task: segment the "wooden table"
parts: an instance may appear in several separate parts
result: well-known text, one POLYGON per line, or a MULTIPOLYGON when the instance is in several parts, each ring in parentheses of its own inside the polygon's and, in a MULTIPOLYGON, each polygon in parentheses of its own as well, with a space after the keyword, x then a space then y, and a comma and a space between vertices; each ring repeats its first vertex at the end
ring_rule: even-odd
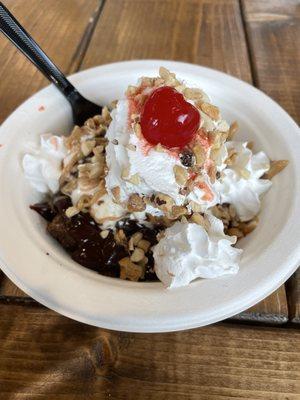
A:
MULTIPOLYGON (((39 305, 13 285, 3 274, 0 279, 0 399, 169 399, 247 399, 280 400, 300 399, 300 271, 288 283, 258 305, 227 322, 204 328, 179 333, 161 334, 133 334, 108 331, 84 325, 61 316, 39 305), (253 324, 240 324, 241 320, 253 324)), ((186 61, 219 69, 255 85, 275 99, 299 122, 300 118, 300 0, 292 0, 56 0, 3 0, 6 4, 65 73, 71 73, 96 65, 126 59, 156 58, 186 61)), ((0 36, 0 118, 1 122, 20 103, 47 83, 40 73, 4 38, 0 36)))

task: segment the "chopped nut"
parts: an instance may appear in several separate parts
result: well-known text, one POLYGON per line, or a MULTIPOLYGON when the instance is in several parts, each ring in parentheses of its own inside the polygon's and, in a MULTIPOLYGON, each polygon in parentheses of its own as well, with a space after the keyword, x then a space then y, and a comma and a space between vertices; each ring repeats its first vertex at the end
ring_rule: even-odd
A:
POLYGON ((114 100, 109 104, 109 108, 112 110, 116 108, 118 103, 118 100, 114 100))
POLYGON ((201 105, 201 110, 211 118, 214 120, 219 120, 220 118, 220 113, 219 108, 209 103, 207 103, 203 102, 201 105))
POLYGON ((168 217, 171 219, 176 219, 183 215, 187 213, 187 211, 186 207, 182 206, 173 206, 170 213, 168 213, 168 217))
POLYGON ((142 138, 142 136, 141 125, 139 123, 135 123, 137 124, 134 124, 134 128, 133 128, 135 133, 138 138, 142 138))
POLYGON ((255 217, 255 218, 251 220, 248 222, 243 222, 238 225, 238 228, 242 231, 244 235, 246 235, 250 233, 257 227, 258 223, 258 217, 255 217))
POLYGON ((189 177, 188 171, 184 168, 178 165, 175 165, 173 169, 175 177, 175 179, 178 185, 183 186, 184 186, 187 180, 188 180, 188 175, 189 177))
POLYGON ((154 86, 160 86, 164 84, 164 80, 161 78, 155 78, 154 82, 154 86))
POLYGON ((141 86, 144 87, 152 87, 154 84, 154 80, 155 78, 146 77, 142 77, 141 82, 141 86))
POLYGON ((187 99, 192 100, 196 100, 194 101, 201 100, 203 98, 203 94, 201 90, 196 88, 185 88, 184 93, 184 95, 187 99))
POLYGON ((174 201, 171 197, 167 195, 162 193, 158 193, 155 197, 154 199, 154 203, 160 208, 168 208, 170 211, 174 203, 174 201))
POLYGON ((142 198, 137 194, 131 194, 128 200, 127 207, 127 208, 129 212, 135 212, 144 211, 146 207, 146 205, 142 198))
POLYGON ((234 219, 236 216, 236 211, 233 205, 231 203, 229 206, 229 214, 232 219, 234 219))
POLYGON ((201 205, 200 205, 197 203, 193 201, 191 201, 190 200, 189 205, 193 211, 194 212, 201 212, 202 210, 201 205))
POLYGON ((126 93, 126 95, 131 96, 135 95, 137 91, 138 88, 135 86, 131 85, 129 86, 128 87, 126 93))
POLYGON ((134 246, 132 237, 131 237, 128 243, 128 247, 130 251, 133 251, 134 250, 134 246))
POLYGON ((247 145, 246 145, 248 149, 253 150, 254 144, 254 142, 252 141, 247 142, 247 145))
POLYGON ((127 243, 127 239, 125 234, 123 230, 124 229, 119 229, 118 231, 117 229, 114 235, 115 240, 117 244, 119 244, 126 245, 127 243))
POLYGON ((87 195, 85 194, 80 197, 76 205, 76 208, 79 210, 81 210, 90 206, 91 198, 93 198, 89 195, 87 195))
POLYGON ((106 239, 108 236, 109 235, 109 231, 108 230, 104 230, 100 232, 100 236, 104 239, 106 239))
POLYGON ((228 235, 232 236, 236 236, 238 239, 244 237, 244 235, 242 231, 238 228, 229 228, 227 232, 228 234, 228 235))
POLYGON ((147 265, 148 261, 148 257, 145 256, 142 260, 138 262, 139 265, 143 267, 145 267, 147 265))
POLYGON ((204 218, 201 214, 197 213, 193 213, 190 219, 190 222, 192 222, 202 226, 205 230, 208 230, 210 226, 208 220, 204 218))
POLYGON ((234 164, 236 160, 238 155, 235 149, 234 150, 233 148, 229 150, 227 160, 226 158, 225 162, 227 165, 232 165, 234 164))
POLYGON ((121 178, 123 179, 128 177, 129 176, 130 168, 128 167, 124 168, 123 168, 121 172, 121 178))
POLYGON ((213 132, 209 132, 209 138, 212 144, 212 149, 217 150, 221 147, 225 140, 224 139, 224 133, 219 131, 211 131, 213 132))
POLYGON ((251 175, 249 171, 245 168, 244 168, 240 170, 240 173, 241 177, 245 179, 246 180, 248 180, 249 179, 251 175))
POLYGON ((196 163, 198 166, 202 166, 206 159, 206 155, 205 151, 201 145, 195 145, 193 149, 194 154, 196 158, 196 163))
POLYGON ((270 164, 270 169, 264 174, 262 178, 265 179, 271 179, 280 172, 288 165, 288 161, 286 160, 280 160, 276 161, 271 161, 270 164))
POLYGON ((140 183, 140 175, 137 173, 133 175, 127 180, 130 182, 135 185, 139 185, 140 183))
POLYGON ((120 201, 120 187, 117 186, 111 189, 111 191, 113 196, 117 203, 118 202, 120 201))
POLYGON ((84 156, 88 156, 92 151, 96 144, 96 141, 94 140, 88 140, 81 143, 81 150, 84 156))
POLYGON ((103 145, 99 145, 93 148, 93 152, 95 155, 99 155, 103 153, 104 149, 104 146, 103 145))
POLYGON ((132 262, 137 262, 141 261, 144 257, 145 255, 144 250, 138 247, 136 247, 133 252, 130 258, 132 262))
POLYGON ((161 66, 159 69, 159 74, 162 79, 167 80, 169 78, 170 74, 171 74, 169 70, 164 67, 161 66))
POLYGON ((142 239, 143 235, 141 232, 137 232, 133 234, 131 238, 133 242, 133 245, 136 246, 137 246, 137 245, 141 239, 142 239))
POLYGON ((129 142, 126 146, 127 149, 132 151, 136 151, 136 146, 130 143, 129 142))
POLYGON ((104 106, 102 109, 102 113, 101 115, 104 121, 106 121, 110 122, 111 120, 111 118, 109 110, 107 106, 104 106))
POLYGON ((165 150, 163 146, 159 143, 160 144, 158 144, 155 146, 155 150, 158 152, 165 152, 165 150))
POLYGON ((70 195, 75 188, 76 190, 77 184, 77 179, 72 179, 71 181, 67 183, 61 188, 61 192, 65 194, 70 195))
POLYGON ((230 126, 229 130, 228 139, 228 140, 232 140, 234 136, 237 132, 239 127, 237 121, 234 121, 230 126))
POLYGON ((142 239, 137 243, 138 248, 142 249, 146 253, 149 249, 151 245, 151 243, 149 241, 142 239))
POLYGON ((188 221, 186 217, 186 216, 183 215, 180 220, 181 223, 188 223, 188 221))
POLYGON ((185 89, 185 86, 181 84, 176 86, 175 87, 175 88, 178 92, 183 93, 185 89))
POLYGON ((112 142, 112 144, 116 145, 120 144, 119 143, 117 139, 113 139, 112 142))
POLYGON ((79 213, 79 211, 76 207, 72 206, 68 208, 67 209, 65 212, 66 216, 69 218, 73 217, 74 216, 79 213))
POLYGON ((158 242, 163 238, 165 237, 165 231, 160 231, 156 236, 158 242))
POLYGON ((128 279, 132 281, 137 281, 144 276, 145 271, 143 267, 132 262, 129 257, 125 257, 119 261, 120 269, 120 278, 123 279, 128 279))

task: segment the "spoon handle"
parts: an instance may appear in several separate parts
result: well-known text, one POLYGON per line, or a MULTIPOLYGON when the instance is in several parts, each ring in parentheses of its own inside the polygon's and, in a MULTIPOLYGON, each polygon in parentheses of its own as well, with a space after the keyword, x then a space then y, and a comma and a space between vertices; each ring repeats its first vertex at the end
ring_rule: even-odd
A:
POLYGON ((4 5, 0 1, 0 29, 8 39, 18 47, 23 53, 44 75, 48 79, 67 97, 68 97, 76 90, 73 85, 69 82, 63 74, 57 67, 48 57, 39 46, 14 17, 4 5))

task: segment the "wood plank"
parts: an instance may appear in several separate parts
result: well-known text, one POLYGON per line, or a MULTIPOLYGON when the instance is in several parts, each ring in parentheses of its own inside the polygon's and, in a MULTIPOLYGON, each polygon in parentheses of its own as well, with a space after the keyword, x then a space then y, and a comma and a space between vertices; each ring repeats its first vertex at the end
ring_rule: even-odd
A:
POLYGON ((300 70, 300 7, 299 0, 274 0, 270 1, 250 0, 242 0, 243 12, 252 58, 254 77, 255 84, 278 102, 296 121, 300 122, 300 82, 299 78, 300 70))
POLYGON ((288 289, 287 293, 288 295, 289 313, 289 317, 291 321, 291 322, 300 324, 300 267, 296 272, 290 279, 287 283, 287 287, 288 289))
POLYGON ((291 329, 254 327, 229 324, 220 324, 209 327, 182 332, 165 334, 131 334, 103 330, 75 322, 44 308, 7 305, 1 304, 0 309, 0 399, 35 399, 60 400, 73 399, 78 400, 98 398, 102 399, 164 399, 231 400, 235 399, 270 400, 295 400, 300 398, 300 331, 291 329))
POLYGON ((251 82, 251 75, 238 0, 169 0, 165 1, 155 0, 108 0, 105 4, 82 66, 84 68, 106 63, 123 60, 153 58, 179 60, 203 65, 224 71, 246 81, 251 82))
MULTIPOLYGON (((139 58, 156 58, 177 59, 197 63, 219 69, 234 75, 251 83, 251 76, 238 0, 193 1, 171 1, 161 2, 157 0, 145 1, 138 1, 139 7, 135 1, 127 1, 113 0, 106 3, 97 25, 90 45, 83 60, 83 69, 98 64, 124 59, 139 58)), ((235 318, 245 320, 277 323, 287 321, 286 300, 283 288, 271 297, 235 318)), ((0 287, 0 297, 14 301, 18 301, 22 298, 22 294, 7 278, 4 285, 0 287)), ((81 63, 77 61, 71 61, 71 69, 76 69, 81 63)), ((99 16, 98 10, 95 15, 99 16)))
MULTIPOLYGON (((25 293, 15 285, 14 285, 10 279, 8 279, 4 274, 0 276, 0 300, 2 300, 7 302, 11 302, 11 301, 15 302, 24 301, 33 302, 35 301, 31 298, 25 293)), ((0 273, 1 274, 1 270, 0 273)))
MULTIPOLYGON (((245 24, 252 58, 252 67, 255 84, 277 101, 299 124, 300 121, 300 81, 299 77, 300 73, 300 5, 299 0, 274 0, 271 2, 264 2, 257 0, 242 0, 242 9, 245 20, 245 24)), ((291 317, 294 322, 299 321, 300 315, 300 281, 298 272, 288 286, 288 293, 291 317)))
MULTIPOLYGON (((138 1, 138 8, 135 1, 129 0, 114 0, 106 2, 83 62, 83 68, 124 59, 147 58, 173 59, 196 63, 222 70, 251 83, 251 74, 239 5, 238 1, 231 0, 195 1, 167 1, 163 2, 156 0, 138 1)), ((244 313, 233 318, 238 320, 283 323, 288 320, 287 305, 284 286, 270 297, 244 313)))
MULTIPOLYGON (((101 1, 95 0, 66 0, 62 2, 57 0, 43 0, 43 7, 37 0, 4 0, 4 4, 8 7, 20 22, 55 62, 61 70, 67 73, 74 72, 82 59, 101 8, 101 1)), ((46 86, 48 82, 38 70, 1 34, 0 39, 0 73, 1 77, 0 84, 0 123, 22 102, 42 87, 46 86)), ((0 299, 18 301, 23 298, 28 299, 27 295, 15 286, 9 279, 2 276, 0 270, 0 299)))
MULTIPOLYGON (((44 0, 41 2, 34 0, 4 0, 4 3, 11 11, 26 29, 35 39, 45 51, 63 71, 68 73, 71 66, 71 59, 73 66, 74 62, 75 54, 78 54, 77 48, 82 38, 89 23, 89 18, 93 16, 93 12, 100 6, 97 0, 64 0, 63 2, 56 0, 44 0)), ((1 58, 0 71, 1 76, 0 85, 0 96, 1 101, 0 114, 0 123, 7 116, 22 102, 42 87, 49 83, 38 70, 2 35, 0 37, 0 60, 1 58)))
POLYGON ((247 321, 263 323, 282 324, 288 322, 288 309, 286 293, 285 287, 283 284, 280 288, 265 299, 256 305, 245 311, 237 315, 232 318, 234 320, 247 321))

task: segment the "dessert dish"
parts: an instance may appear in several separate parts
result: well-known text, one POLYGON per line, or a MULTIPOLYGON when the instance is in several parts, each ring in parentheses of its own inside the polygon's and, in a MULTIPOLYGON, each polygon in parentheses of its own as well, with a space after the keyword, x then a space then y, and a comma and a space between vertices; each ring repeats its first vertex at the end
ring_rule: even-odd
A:
POLYGON ((130 86, 123 98, 114 103, 110 109, 104 107, 102 114, 90 119, 81 127, 75 127, 69 136, 42 135, 40 145, 24 156, 23 165, 25 175, 33 187, 45 197, 43 202, 30 206, 47 220, 47 231, 60 243, 76 262, 105 275, 135 281, 151 281, 159 279, 167 287, 176 287, 186 285, 197 278, 211 278, 237 273, 242 250, 235 247, 236 241, 251 232, 257 225, 262 196, 271 186, 270 178, 286 166, 285 160, 271 162, 263 151, 253 154, 251 143, 236 141, 234 137, 238 127, 236 123, 228 124, 222 117, 220 111, 201 89, 188 87, 165 68, 160 68, 159 76, 154 78, 141 78, 136 86, 130 86))

